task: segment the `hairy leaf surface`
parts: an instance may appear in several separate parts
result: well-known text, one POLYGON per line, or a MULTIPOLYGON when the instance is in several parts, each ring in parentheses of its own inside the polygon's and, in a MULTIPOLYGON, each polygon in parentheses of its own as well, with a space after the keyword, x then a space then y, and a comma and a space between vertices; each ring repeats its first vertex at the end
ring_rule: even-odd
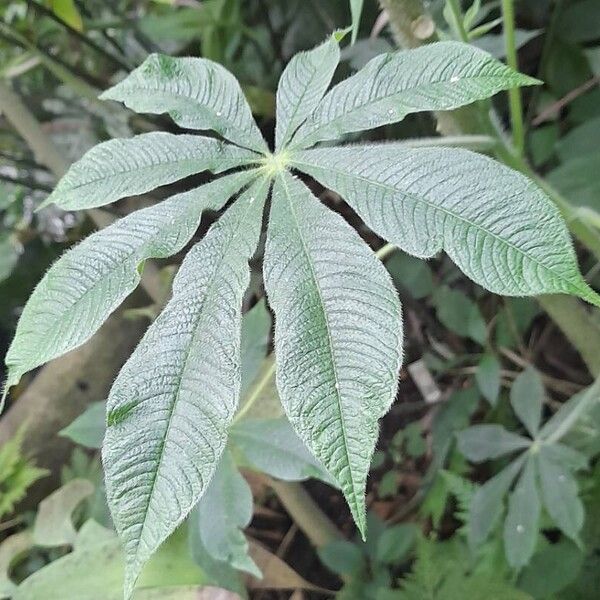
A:
POLYGON ((159 317, 151 326, 115 381, 108 400, 107 431, 103 448, 108 500, 116 527, 124 543, 127 560, 126 588, 129 595, 144 563, 189 513, 207 487, 225 446, 228 426, 237 407, 240 388, 241 301, 249 279, 248 261, 255 251, 260 231, 261 214, 267 190, 266 182, 259 181, 243 194, 199 243, 187 255, 173 284, 173 297, 159 317))
POLYGON ((147 258, 164 258, 178 252, 189 240, 197 229, 203 210, 219 208, 256 174, 250 171, 228 176, 194 190, 174 196, 158 204, 135 212, 92 235, 70 250, 53 265, 37 286, 28 301, 19 320, 15 336, 6 356, 6 363, 9 368, 8 385, 14 385, 24 373, 83 344, 103 323, 140 281, 140 266, 147 258))
POLYGON ((466 150, 451 148, 432 148, 408 149, 399 143, 314 149, 297 153, 293 158, 294 165, 341 195, 356 211, 372 230, 409 253, 422 258, 431 257, 443 249, 471 279, 494 293, 517 296, 556 293, 575 294, 600 306, 600 298, 587 286, 579 272, 575 254, 566 226, 553 202, 529 179, 489 158, 466 150))
POLYGON ((292 424, 303 441, 340 484, 359 527, 364 534, 365 528, 364 490, 371 457, 378 435, 378 420, 388 409, 395 396, 401 353, 402 324, 399 301, 387 272, 353 229, 339 216, 322 205, 300 181, 284 173, 275 182, 265 255, 264 278, 268 297, 275 314, 275 347, 277 363, 277 383, 282 402, 292 424))
POLYGON ((53 203, 66 210, 76 210, 102 206, 127 196, 141 194, 199 172, 207 170, 218 173, 237 166, 254 162, 259 158, 254 152, 231 145, 216 139, 192 135, 175 135, 163 132, 151 132, 128 139, 116 139, 101 143, 91 149, 78 161, 74 163, 42 206, 53 203))
POLYGON ((319 141, 336 139, 347 133, 370 129, 401 120, 410 113, 453 109, 492 96, 498 92, 517 86, 536 84, 536 80, 516 72, 477 48, 457 42, 442 42, 427 45, 417 49, 384 54, 375 57, 356 74, 333 87, 298 131, 292 146, 305 148, 319 141))
POLYGON ((314 110, 326 91, 339 61, 340 52, 337 40, 333 36, 328 41, 309 51, 296 54, 289 62, 280 79, 277 90, 276 129, 276 148, 280 148, 286 144, 293 135, 296 130, 314 110))
POLYGON ((268 148, 253 118, 247 102, 235 77, 219 64, 205 58, 175 58, 158 54, 152 54, 124 80, 103 93, 99 98, 120 101, 136 112, 157 114, 168 113, 175 123, 184 128, 213 130, 236 144, 261 152, 268 148))

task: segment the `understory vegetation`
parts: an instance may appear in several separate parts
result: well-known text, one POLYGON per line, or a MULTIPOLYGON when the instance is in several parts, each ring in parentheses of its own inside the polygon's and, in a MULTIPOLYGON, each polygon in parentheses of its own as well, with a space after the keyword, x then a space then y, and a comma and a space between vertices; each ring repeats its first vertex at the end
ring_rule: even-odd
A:
POLYGON ((594 600, 600 588, 600 192, 597 174, 600 167, 600 2, 594 0, 9 0, 0 6, 0 337, 3 412, 0 416, 0 600, 240 600, 343 598, 349 600, 594 600))

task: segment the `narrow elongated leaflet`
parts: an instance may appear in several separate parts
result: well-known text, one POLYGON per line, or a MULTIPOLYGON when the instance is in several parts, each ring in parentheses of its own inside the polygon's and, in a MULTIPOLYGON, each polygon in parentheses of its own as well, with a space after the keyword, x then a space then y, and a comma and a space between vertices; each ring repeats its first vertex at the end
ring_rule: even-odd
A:
POLYGON ((163 132, 152 132, 125 139, 116 139, 101 143, 91 149, 78 161, 74 163, 52 192, 40 207, 53 203, 66 210, 79 210, 105 205, 124 197, 145 193, 159 186, 168 184, 193 174, 208 170, 214 173, 219 173, 234 167, 254 162, 261 157, 255 153, 216 139, 193 135, 175 135, 163 132))
POLYGON ((316 107, 326 91, 339 61, 339 45, 333 34, 330 39, 319 46, 309 51, 296 54, 290 61, 283 72, 277 88, 276 129, 276 149, 285 146, 296 130, 300 126, 316 107))
POLYGON ((364 493, 371 456, 378 436, 378 420, 389 408, 395 396, 401 353, 402 328, 400 304, 389 276, 381 264, 352 228, 339 216, 323 206, 299 180, 286 173, 278 176, 275 183, 265 252, 264 277, 267 294, 275 315, 275 348, 277 364, 277 384, 282 402, 290 420, 300 437, 341 486, 360 530, 365 534, 365 512, 364 493))
POLYGON ((338 139, 344 134, 373 128, 402 120, 407 115, 415 112, 449 110, 492 96, 498 92, 513 87, 540 83, 539 81, 514 71, 481 50, 458 42, 449 41, 430 44, 417 49, 384 54, 375 57, 356 74, 333 87, 297 132, 292 145, 296 148, 306 148, 320 141, 338 139))
POLYGON ((181 250, 197 229, 204 209, 219 209, 234 194, 257 174, 249 171, 230 175, 188 192, 174 196, 158 204, 133 213, 89 237, 62 256, 50 269, 37 286, 28 301, 18 322, 16 333, 5 359, 8 367, 8 386, 16 384, 24 373, 83 344, 100 326, 138 284, 140 280, 140 266, 146 259, 167 257, 181 250))
POLYGON ((409 253, 427 259, 443 249, 468 277, 494 293, 517 296, 562 293, 575 294, 594 304, 600 305, 600 297, 587 286, 579 271, 575 254, 566 226, 554 204, 531 180, 487 157, 457 148, 432 148, 408 149, 399 143, 325 148, 302 151, 291 156, 293 164, 342 196, 356 211, 372 230, 409 253))
POLYGON ((159 317, 151 326, 115 381, 108 400, 107 429, 102 452, 106 476, 107 496, 114 522, 124 544, 126 557, 126 598, 130 597, 136 580, 145 562, 184 519, 206 489, 225 446, 228 426, 236 410, 240 388, 240 342, 242 297, 249 280, 248 261, 255 251, 260 232, 261 214, 269 184, 262 179, 250 187, 187 255, 173 284, 173 296, 159 317))
POLYGON ((123 102, 129 108, 140 113, 169 114, 175 123, 184 128, 212 130, 238 145, 260 152, 268 150, 266 144, 252 116, 249 106, 235 77, 219 64, 205 58, 176 58, 153 53, 137 68, 122 81, 102 94, 100 98, 123 102))

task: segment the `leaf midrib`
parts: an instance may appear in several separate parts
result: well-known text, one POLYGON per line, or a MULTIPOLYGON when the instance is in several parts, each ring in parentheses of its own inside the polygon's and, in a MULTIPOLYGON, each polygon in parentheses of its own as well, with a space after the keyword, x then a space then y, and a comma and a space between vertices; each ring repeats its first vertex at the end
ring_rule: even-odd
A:
MULTIPOLYGON (((173 415, 178 402, 182 384, 185 376, 192 347, 205 316, 204 308, 214 292, 216 282, 219 274, 223 268, 225 259, 230 251, 232 245, 237 238, 241 228, 245 223, 245 217, 252 208, 252 203, 249 203, 245 212, 240 216, 238 224, 228 240, 220 257, 218 266, 213 273, 212 280, 196 315, 198 315, 191 334, 191 340, 186 350, 185 355, 181 363, 181 375, 178 382, 171 408, 168 415, 168 425, 161 443, 159 459, 152 479, 147 501, 144 512, 144 518, 136 547, 136 554, 134 558, 137 561, 139 554, 140 541, 143 539, 148 517, 150 503, 153 496, 158 474, 162 465, 166 443, 169 435, 173 420, 173 415)), ((253 185, 254 181, 248 184, 253 185)), ((262 192, 262 187, 258 192, 262 192)))
POLYGON ((284 174, 280 176, 287 197, 291 215, 294 220, 295 226, 299 234, 300 242, 316 288, 327 333, 328 348, 330 360, 335 381, 334 386, 344 443, 344 449, 350 477, 355 508, 358 509, 356 486, 354 478, 352 463, 350 459, 348 441, 348 437, 346 429, 344 412, 341 397, 340 385, 338 376, 336 363, 334 357, 332 336, 323 298, 314 266, 311 259, 299 225, 299 221, 291 201, 289 201, 290 194, 284 174))
MULTIPOLYGON (((361 110, 380 102, 392 99, 396 96, 400 96, 409 93, 419 93, 426 89, 430 89, 442 85, 450 84, 450 80, 443 80, 419 85, 376 98, 374 100, 353 106, 350 110, 335 117, 331 120, 325 123, 314 123, 315 128, 306 132, 306 137, 301 140, 300 145, 305 144, 312 144, 319 140, 312 139, 318 132, 331 126, 361 110)), ((498 76, 482 76, 462 77, 457 81, 451 83, 457 83, 467 81, 479 81, 483 83, 490 81, 495 81, 500 78, 498 76)), ((400 120, 410 114, 401 107, 392 115, 395 119, 400 120)), ((301 129, 312 124, 307 120, 298 131, 298 135, 302 133, 301 129)), ((511 87, 507 81, 506 85, 498 91, 511 87)), ((415 109, 414 112, 421 112, 426 109, 415 109)), ((327 99, 328 93, 321 102, 327 99)), ((513 79, 518 81, 518 77, 513 79)), ((409 107, 409 111, 414 109, 409 107)), ((335 86, 330 93, 334 91, 335 86)), ((342 83, 349 80, 344 80, 342 83)))
MULTIPOLYGON (((438 210, 448 216, 453 218, 486 234, 530 260, 562 281, 567 285, 567 289, 577 290, 583 293, 575 284, 545 265, 535 258, 530 256, 518 247, 494 233, 455 213, 446 208, 433 204, 424 197, 418 196, 410 192, 399 189, 395 187, 366 177, 361 175, 352 174, 330 165, 328 165, 326 170, 335 172, 336 174, 360 180, 364 182, 394 193, 402 194, 411 198, 416 202, 425 204, 434 210, 438 210)), ((291 162, 295 165, 299 167, 303 165, 318 169, 326 168, 309 162, 292 159, 291 162)), ((441 249, 448 253, 448 251, 443 242, 441 249)))

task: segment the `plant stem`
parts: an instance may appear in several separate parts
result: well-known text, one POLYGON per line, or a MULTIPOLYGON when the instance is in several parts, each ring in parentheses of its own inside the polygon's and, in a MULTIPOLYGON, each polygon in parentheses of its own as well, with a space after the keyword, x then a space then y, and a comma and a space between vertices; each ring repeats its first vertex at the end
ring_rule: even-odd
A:
MULTIPOLYGON (((523 156, 525 143, 523 114, 521 93, 519 87, 513 87, 508 90, 510 116, 513 142, 516 151, 519 156, 523 156)), ((508 65, 515 71, 519 71, 515 35, 515 25, 513 0, 502 0, 503 30, 504 35, 505 51, 508 65)))
POLYGON ((458 33, 460 38, 462 42, 468 43, 469 39, 468 34, 464 27, 463 17, 461 8, 458 0, 447 0, 453 15, 458 33))
POLYGON ((269 485, 275 492, 286 509, 297 525, 314 545, 319 548, 333 541, 345 538, 331 520, 327 517, 301 484, 296 482, 286 482, 270 480, 269 485))

